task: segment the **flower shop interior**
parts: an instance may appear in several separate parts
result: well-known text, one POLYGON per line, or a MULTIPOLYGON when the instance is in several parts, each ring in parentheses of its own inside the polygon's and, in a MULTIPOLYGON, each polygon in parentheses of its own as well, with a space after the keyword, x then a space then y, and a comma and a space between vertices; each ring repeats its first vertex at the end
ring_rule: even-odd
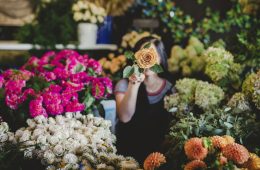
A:
POLYGON ((0 0, 0 170, 149 170, 260 170, 260 0, 79 0, 0 0))

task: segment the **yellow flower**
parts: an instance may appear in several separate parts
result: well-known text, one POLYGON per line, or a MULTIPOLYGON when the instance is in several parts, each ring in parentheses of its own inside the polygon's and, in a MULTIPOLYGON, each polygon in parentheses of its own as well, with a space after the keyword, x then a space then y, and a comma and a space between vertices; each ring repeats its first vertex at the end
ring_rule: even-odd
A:
POLYGON ((260 170, 260 159, 256 154, 252 153, 251 153, 250 154, 249 160, 245 163, 243 165, 244 168, 248 168, 250 170, 260 170))
POLYGON ((150 68, 156 64, 159 64, 159 60, 158 59, 157 54, 154 48, 145 48, 143 49, 142 49, 135 53, 135 57, 137 61, 137 65, 141 68, 147 69, 145 68, 150 68))

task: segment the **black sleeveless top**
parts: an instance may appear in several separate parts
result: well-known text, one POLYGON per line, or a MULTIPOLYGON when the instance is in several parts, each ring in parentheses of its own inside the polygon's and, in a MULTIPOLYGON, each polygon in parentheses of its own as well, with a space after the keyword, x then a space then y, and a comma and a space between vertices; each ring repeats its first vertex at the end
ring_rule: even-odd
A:
MULTIPOLYGON (((164 138, 168 130, 168 127, 171 120, 171 115, 164 107, 164 102, 163 98, 159 101, 157 103, 151 104, 148 102, 147 93, 144 85, 142 84, 139 89, 138 94, 136 107, 136 111, 130 121, 126 123, 119 122, 117 126, 117 147, 118 153, 127 156, 131 156, 135 158, 139 163, 143 163, 144 160, 150 153, 162 150, 161 149, 161 146, 164 140, 164 138)), ((172 93, 172 88, 170 88, 165 95, 172 93)))

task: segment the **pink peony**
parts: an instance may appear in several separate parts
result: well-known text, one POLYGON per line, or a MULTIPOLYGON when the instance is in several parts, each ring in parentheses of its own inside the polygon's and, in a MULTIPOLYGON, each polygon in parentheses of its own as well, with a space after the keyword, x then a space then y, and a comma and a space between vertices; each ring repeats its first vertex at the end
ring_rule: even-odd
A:
POLYGON ((3 77, 7 80, 29 80, 33 74, 32 72, 25 70, 18 70, 11 69, 7 70, 3 73, 3 77))
POLYGON ((97 79, 93 80, 92 84, 92 88, 91 90, 92 94, 96 99, 100 99, 100 98, 104 97, 105 89, 105 88, 104 84, 100 81, 98 80, 100 79, 97 79))
POLYGON ((106 88, 108 95, 107 93, 106 97, 109 97, 107 96, 113 93, 113 86, 112 82, 109 78, 105 77, 104 78, 100 78, 106 88))
POLYGON ((83 111, 85 109, 85 105, 81 103, 76 102, 78 101, 72 101, 74 102, 70 102, 67 106, 66 105, 65 112, 72 112, 83 111))
POLYGON ((89 84, 89 83, 92 79, 92 77, 88 76, 89 75, 85 72, 78 72, 80 73, 73 74, 70 76, 70 80, 74 83, 80 83, 89 84))
POLYGON ((55 80, 56 80, 56 75, 52 72, 42 72, 44 73, 40 73, 40 76, 44 77, 44 79, 48 82, 55 80))
POLYGON ((46 91, 57 93, 60 93, 62 89, 62 87, 58 85, 54 84, 51 84, 47 90, 46 91))
POLYGON ((28 89, 26 89, 23 93, 21 97, 22 102, 23 102, 30 96, 36 96, 36 94, 34 90, 35 89, 30 88, 28 89))
POLYGON ((102 72, 102 68, 101 64, 97 61, 93 59, 89 59, 87 63, 87 68, 91 68, 96 72, 94 73, 101 74, 102 72))
POLYGON ((24 64, 24 65, 20 68, 24 70, 27 69, 25 70, 35 71, 35 69, 39 66, 39 62, 40 60, 36 57, 32 56, 34 57, 32 57, 27 61, 28 62, 24 64))
POLYGON ((40 60, 39 63, 41 65, 49 64, 51 61, 52 60, 54 59, 56 55, 55 51, 49 51, 44 54, 43 55, 40 60))
POLYGON ((61 68, 55 68, 53 71, 54 74, 56 75, 57 79, 64 80, 66 80, 69 76, 69 74, 65 69, 61 68))
POLYGON ((24 80, 10 80, 6 82, 5 87, 7 95, 9 93, 17 94, 21 94, 22 92, 22 88, 25 87, 26 83, 26 81, 24 80))
POLYGON ((1 74, 0 76, 0 88, 2 88, 4 84, 4 78, 1 74))
POLYGON ((68 82, 62 81, 62 83, 61 83, 64 89, 65 88, 64 92, 65 91, 67 93, 74 93, 80 91, 84 89, 84 84, 82 83, 76 84, 78 83, 68 82))
POLYGON ((43 97, 43 102, 45 105, 46 106, 53 104, 56 104, 57 105, 61 103, 61 95, 59 93, 51 92, 46 92, 42 95, 43 97))
POLYGON ((14 93, 10 93, 6 95, 5 100, 7 106, 12 109, 15 110, 17 109, 20 103, 22 103, 22 101, 21 96, 14 93))
POLYGON ((29 106, 29 111, 32 118, 33 116, 33 118, 37 116, 42 115, 46 117, 48 117, 48 116, 45 109, 44 109, 42 105, 43 98, 44 97, 40 96, 35 99, 30 101, 29 106))
POLYGON ((78 94, 76 93, 69 93, 63 92, 61 96, 62 101, 62 105, 65 106, 69 104, 71 100, 74 101, 78 101, 78 94))

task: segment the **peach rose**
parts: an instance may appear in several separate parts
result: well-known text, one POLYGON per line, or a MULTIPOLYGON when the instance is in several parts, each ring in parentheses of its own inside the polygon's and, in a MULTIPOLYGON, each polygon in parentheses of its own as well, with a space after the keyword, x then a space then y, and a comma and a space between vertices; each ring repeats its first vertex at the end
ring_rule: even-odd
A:
POLYGON ((156 49, 150 48, 146 48, 142 49, 135 53, 135 57, 137 61, 137 64, 139 67, 144 69, 153 67, 155 64, 159 64, 159 62, 156 51, 154 50, 156 49))

